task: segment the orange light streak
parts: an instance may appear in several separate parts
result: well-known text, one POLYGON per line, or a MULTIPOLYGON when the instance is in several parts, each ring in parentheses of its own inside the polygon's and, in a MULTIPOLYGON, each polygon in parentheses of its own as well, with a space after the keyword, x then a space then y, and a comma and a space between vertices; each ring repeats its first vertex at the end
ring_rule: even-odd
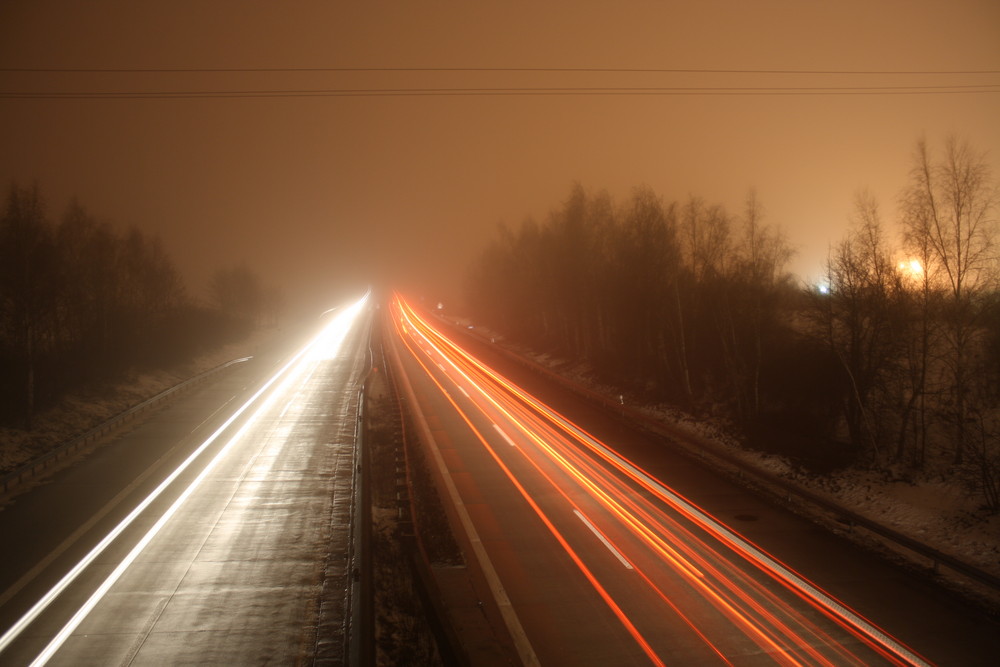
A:
MULTIPOLYGON (((816 644, 832 652, 836 660, 858 665, 865 662, 784 599, 726 559, 689 529, 654 504, 647 495, 666 505, 755 567, 893 664, 925 664, 920 658, 754 544, 736 533, 577 426, 472 357, 416 313, 398 296, 393 305, 398 332, 417 360, 529 504, 651 658, 649 645, 549 518, 489 443, 415 350, 417 344, 491 423, 500 436, 516 449, 538 475, 559 492, 574 511, 580 512, 568 489, 545 468, 537 453, 616 520, 618 527, 648 547, 659 562, 667 564, 763 650, 781 664, 800 664, 800 658, 816 664, 835 664, 833 657, 824 655, 816 644), (530 446, 517 446, 513 435, 498 422, 509 424, 530 446)), ((724 661, 724 654, 643 570, 628 558, 645 582, 724 661)), ((613 551, 627 552, 607 531, 590 526, 613 551)))
MULTIPOLYGON (((664 665, 647 641, 639 632, 635 626, 605 589, 558 529, 503 461, 486 439, 452 398, 448 391, 428 372, 430 378, 463 419, 473 433, 514 486, 602 598, 654 664, 664 665)), ((415 357, 425 370, 430 371, 419 357, 415 357)))
MULTIPOLYGON (((732 606, 726 605, 724 600, 719 600, 727 607, 730 617, 737 621, 743 621, 742 624, 750 633, 755 634, 763 648, 769 648, 778 655, 782 655, 785 651, 779 646, 768 637, 759 632, 754 633, 755 627, 752 623, 747 622, 732 606)), ((697 577, 701 575, 681 559, 674 558, 674 551, 665 545, 660 550, 662 556, 674 563, 678 570, 688 573, 692 577, 697 577)), ((431 379, 441 390, 482 442, 482 436, 478 431, 471 423, 468 417, 457 405, 448 394, 446 389, 432 377, 431 379)), ((635 628, 628 619, 621 615, 619 607, 607 595, 602 587, 600 590, 602 596, 613 608, 616 614, 626 623, 631 633, 635 628)), ((680 612, 678 608, 674 607, 675 611, 682 617, 689 626, 696 630, 698 635, 709 644, 718 655, 722 656, 721 651, 710 642, 704 634, 699 631, 693 622, 680 612)), ((532 461, 540 474, 552 483, 553 487, 566 497, 568 502, 572 502, 565 493, 545 471, 537 467, 536 463, 532 461)), ((501 461, 499 461, 495 452, 487 443, 483 442, 491 454, 504 469, 508 476, 512 476, 508 469, 501 461)), ((526 492, 517 480, 512 477, 512 480, 522 493, 523 496, 526 492)), ((630 521, 631 517, 626 513, 618 512, 623 521, 630 521)), ((536 439, 530 431, 527 435, 544 447, 546 442, 536 439)), ((575 561, 579 566, 584 567, 574 551, 571 555, 575 561)), ((531 498, 526 496, 529 502, 537 512, 541 511, 531 498)), ((567 545, 564 538, 560 535, 558 539, 565 549, 567 545)), ((554 529, 547 517, 543 517, 543 521, 552 529, 554 529)), ((658 591, 660 597, 665 600, 669 599, 662 591, 658 591)), ((579 481, 584 484, 588 484, 587 478, 580 478, 579 481)), ((595 582, 587 570, 588 578, 595 582)), ((642 530, 642 525, 636 525, 637 529, 642 530)), ((793 662, 783 661, 787 664, 798 664, 793 662)), ((427 367, 421 360, 421 365, 423 365, 426 371, 427 367)), ((648 646, 643 639, 641 643, 645 646, 648 646)), ((652 582, 646 576, 646 580, 651 584, 652 582)))
MULTIPOLYGON (((690 566, 682 558, 678 558, 676 552, 648 531, 642 524, 637 522, 616 503, 585 477, 581 476, 570 466, 566 465, 565 459, 549 448, 545 439, 540 439, 528 430, 525 434, 542 448, 550 452, 563 467, 576 477, 579 483, 589 489, 616 515, 656 549, 661 555, 675 564, 679 570, 689 575, 693 574, 690 566)), ((703 593, 714 599, 716 604, 735 622, 743 627, 747 634, 764 649, 775 655, 784 653, 783 647, 776 642, 772 633, 754 623, 734 607, 726 597, 720 595, 712 588, 703 586, 703 593)), ((532 462, 543 476, 558 489, 557 484, 538 467, 536 463, 532 462)), ((782 634, 790 634, 789 630, 780 623, 776 623, 782 634)), ((814 654, 813 658, 819 658, 819 664, 825 664, 819 655, 814 654)), ((550 432, 547 437, 558 439, 556 434, 550 432)), ((512 415, 501 407, 502 411, 516 421, 512 415)))
MULTIPOLYGON (((588 489, 611 512, 645 541, 666 561, 672 563, 679 572, 692 579, 703 578, 702 574, 660 538, 625 510, 586 475, 582 475, 561 455, 549 446, 549 442, 558 441, 560 436, 549 429, 548 438, 541 438, 521 424, 524 434, 540 448, 546 451, 582 486, 588 489)), ((740 612, 728 599, 706 584, 694 582, 732 621, 743 627, 744 631, 763 649, 781 656, 785 651, 772 634, 740 612)), ((552 478, 534 461, 529 459, 538 472, 572 503, 569 497, 552 478)), ((517 418, 501 406, 496 406, 517 425, 517 418)), ((776 622, 789 635, 789 630, 776 622)), ((658 590, 660 597, 666 599, 665 595, 658 590)), ((599 474, 599 469, 591 472, 599 474)), ((826 664, 820 659, 819 664, 826 664)))

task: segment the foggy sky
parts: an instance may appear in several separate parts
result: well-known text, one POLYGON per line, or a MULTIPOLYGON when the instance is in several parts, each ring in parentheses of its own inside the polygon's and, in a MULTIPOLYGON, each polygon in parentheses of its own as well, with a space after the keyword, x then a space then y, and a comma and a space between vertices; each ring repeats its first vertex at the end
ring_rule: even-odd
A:
MULTIPOLYGON (((925 135, 933 149, 953 132, 986 152, 1000 176, 1000 93, 897 95, 574 95, 298 97, 211 99, 0 99, 0 184, 37 182, 55 219, 74 195, 96 217, 159 234, 196 295, 215 269, 244 261, 295 299, 340 294, 385 277, 428 297, 454 299, 464 269, 502 221, 515 225, 528 216, 541 220, 567 196, 574 181, 624 200, 634 186, 645 184, 669 200, 696 194, 738 213, 746 192, 754 187, 771 223, 781 225, 798 252, 791 269, 804 279, 819 276, 829 245, 842 238, 855 191, 867 187, 877 196, 890 223, 916 140, 925 135)), ((84 3, 7 0, 0 5, 0 68, 169 69, 324 68, 573 68, 874 71, 1000 70, 1000 4, 993 0, 948 2, 496 2, 256 2, 84 3)), ((2 92, 199 91, 356 88, 737 86, 820 87, 990 84, 1000 92, 1000 75, 801 75, 536 72, 297 72, 72 73, 0 72, 2 92)))

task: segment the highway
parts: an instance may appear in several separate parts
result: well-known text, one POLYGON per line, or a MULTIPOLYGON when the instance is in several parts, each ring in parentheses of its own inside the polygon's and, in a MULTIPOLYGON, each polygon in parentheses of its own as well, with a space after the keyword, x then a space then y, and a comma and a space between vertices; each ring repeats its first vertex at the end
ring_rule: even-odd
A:
MULTIPOLYGON (((493 622, 504 627, 522 664, 699 664, 762 665, 991 664, 1000 649, 996 624, 849 543, 824 533, 811 523, 765 503, 674 454, 642 445, 615 446, 547 405, 469 353, 440 324, 414 310, 400 296, 392 310, 398 372, 410 388, 408 400, 438 468, 466 548, 482 571, 481 596, 491 601, 493 622), (729 526, 735 518, 752 516, 763 546, 729 526), (643 464, 628 458, 634 451, 643 464)), ((603 424, 613 439, 622 429, 603 424)))
POLYGON ((369 343, 372 308, 365 298, 333 311, 310 342, 275 359, 255 360, 162 409, 133 429, 54 474, 48 482, 12 496, 0 512, 0 532, 4 543, 0 589, 0 665, 235 664, 346 662, 349 649, 349 556, 359 384, 370 366, 369 343))
MULTIPOLYGON (((487 343, 476 347, 397 298, 383 310, 383 342, 401 400, 430 463, 469 570, 475 599, 469 606, 454 589, 441 593, 452 628, 477 628, 476 643, 460 648, 471 664, 578 665, 856 665, 993 664, 1000 651, 999 625, 939 588, 764 500, 525 371, 503 365, 487 343), (496 643, 488 645, 470 613, 481 616, 496 643)), ((352 636, 352 522, 359 457, 356 436, 359 387, 372 364, 370 338, 375 308, 366 298, 334 310, 308 341, 248 361, 166 406, 46 478, 5 498, 0 514, 0 665, 359 664, 357 639, 352 636)))

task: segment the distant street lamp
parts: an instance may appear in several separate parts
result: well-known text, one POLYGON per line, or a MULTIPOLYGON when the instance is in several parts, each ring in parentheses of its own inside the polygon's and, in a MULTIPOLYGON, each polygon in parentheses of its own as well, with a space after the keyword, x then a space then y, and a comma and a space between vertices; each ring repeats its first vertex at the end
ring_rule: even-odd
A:
POLYGON ((908 261, 899 261, 898 268, 901 273, 908 274, 915 277, 921 275, 923 272, 923 268, 921 262, 915 258, 908 261))

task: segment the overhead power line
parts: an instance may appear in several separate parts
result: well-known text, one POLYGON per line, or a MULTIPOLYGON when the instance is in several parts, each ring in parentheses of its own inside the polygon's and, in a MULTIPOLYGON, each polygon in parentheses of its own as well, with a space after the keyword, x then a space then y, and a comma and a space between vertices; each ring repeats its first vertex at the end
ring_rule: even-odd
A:
MULTIPOLYGON (((632 85, 550 86, 358 87, 321 86, 313 88, 290 88, 256 87, 232 89, 192 86, 189 79, 183 88, 172 90, 161 85, 149 90, 126 89, 108 90, 91 89, 35 90, 0 90, 0 99, 146 99, 326 97, 479 96, 660 96, 731 95, 897 95, 994 94, 1000 92, 1000 80, 972 83, 966 78, 962 84, 932 83, 897 85, 848 85, 831 83, 820 85, 691 85, 636 86, 632 85)), ((786 82, 796 74, 827 77, 868 75, 891 76, 996 76, 1000 70, 803 70, 616 68, 370 68, 0 68, 0 74, 198 74, 383 73, 408 74, 486 73, 553 74, 602 74, 741 75, 781 76, 786 82)))
POLYGON ((893 95, 966 94, 1000 93, 1000 84, 980 86, 971 85, 955 86, 785 87, 638 87, 514 88, 362 88, 278 90, 271 89, 249 90, 117 91, 103 92, 20 92, 0 91, 0 99, 130 99, 257 98, 353 97, 480 96, 684 96, 707 95, 893 95))
POLYGON ((529 72, 540 73, 644 73, 699 74, 838 75, 999 75, 1000 70, 859 70, 751 69, 666 68, 583 68, 575 67, 553 68, 531 67, 435 67, 431 68, 401 67, 293 67, 289 68, 0 68, 0 72, 45 73, 295 73, 299 72, 308 73, 419 72, 433 73, 446 72, 486 72, 509 73, 529 72))

